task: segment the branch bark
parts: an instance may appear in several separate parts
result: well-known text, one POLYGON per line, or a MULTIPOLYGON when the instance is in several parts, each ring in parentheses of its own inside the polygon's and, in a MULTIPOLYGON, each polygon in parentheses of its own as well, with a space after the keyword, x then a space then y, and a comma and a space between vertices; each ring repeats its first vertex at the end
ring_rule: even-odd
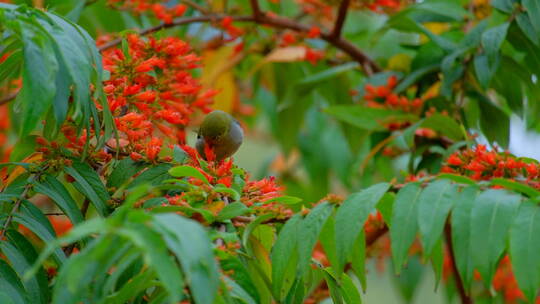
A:
MULTIPOLYGON (((287 29, 298 32, 307 32, 311 29, 309 26, 288 18, 280 17, 272 17, 261 13, 257 18, 253 16, 206 15, 202 16, 180 18, 169 24, 162 24, 139 31, 139 35, 147 35, 161 30, 183 25, 194 23, 211 22, 216 22, 220 21, 226 17, 230 17, 237 22, 250 22, 282 29, 287 29)), ((333 36, 333 32, 323 31, 319 37, 347 54, 355 61, 361 64, 368 75, 382 70, 369 56, 350 42, 340 37, 333 36)), ((116 46, 121 43, 121 39, 116 39, 102 45, 97 49, 104 51, 116 46)))
POLYGON ((259 20, 260 18, 263 14, 259 6, 258 0, 250 0, 250 3, 252 10, 254 20, 259 20))
POLYGON ((339 7, 338 11, 338 15, 336 20, 332 34, 332 36, 337 38, 341 36, 342 29, 347 15, 348 9, 350 2, 350 0, 342 0, 339 7))

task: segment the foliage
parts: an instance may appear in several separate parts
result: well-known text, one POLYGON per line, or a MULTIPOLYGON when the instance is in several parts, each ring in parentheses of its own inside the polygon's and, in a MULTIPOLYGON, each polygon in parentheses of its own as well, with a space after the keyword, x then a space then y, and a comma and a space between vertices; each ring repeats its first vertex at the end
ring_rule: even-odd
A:
POLYGON ((432 0, 164 1, 149 0, 21 1, 0 5, 0 159, 0 303, 317 303, 329 299, 334 303, 360 303, 367 286, 365 265, 369 259, 390 260, 405 300, 410 301, 419 279, 416 272, 430 262, 438 285, 449 295, 449 300, 517 303, 538 301, 540 282, 540 165, 537 160, 510 154, 510 116, 520 117, 530 131, 540 132, 537 79, 540 72, 540 7, 535 0, 432 0), (249 140, 264 137, 280 150, 268 161, 254 154, 262 175, 238 167, 232 158, 217 161, 210 145, 201 156, 189 144, 191 131, 214 109, 224 110, 239 119, 249 140))

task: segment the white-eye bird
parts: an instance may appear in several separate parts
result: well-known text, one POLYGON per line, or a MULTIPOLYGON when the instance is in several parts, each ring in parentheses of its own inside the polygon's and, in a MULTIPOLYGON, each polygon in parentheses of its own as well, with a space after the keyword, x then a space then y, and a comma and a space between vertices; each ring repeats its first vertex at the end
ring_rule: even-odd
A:
POLYGON ((218 161, 222 160, 231 156, 236 152, 242 143, 243 139, 243 131, 238 121, 227 113, 219 110, 215 110, 206 116, 203 121, 198 132, 196 146, 198 153, 206 160, 205 147, 207 145, 212 148, 218 161))

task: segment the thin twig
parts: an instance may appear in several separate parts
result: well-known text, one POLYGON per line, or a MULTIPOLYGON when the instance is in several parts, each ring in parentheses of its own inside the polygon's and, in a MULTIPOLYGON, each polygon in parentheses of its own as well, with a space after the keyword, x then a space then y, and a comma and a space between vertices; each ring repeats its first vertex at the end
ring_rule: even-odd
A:
POLYGON ((66 214, 62 212, 49 212, 51 213, 46 213, 43 215, 48 216, 65 216, 66 214))
POLYGON ((453 271, 455 282, 462 304, 471 304, 473 303, 471 299, 467 294, 466 290, 465 290, 463 282, 456 265, 456 262, 453 248, 451 227, 448 221, 445 226, 445 236, 451 261, 452 273, 453 271))
POLYGON ((342 0, 338 9, 338 15, 331 35, 334 37, 339 38, 341 35, 342 29, 347 15, 348 9, 350 2, 350 0, 342 0))
POLYGON ((393 135, 386 138, 373 147, 366 157, 362 162, 360 166, 360 172, 363 173, 368 164, 369 160, 370 160, 383 148, 393 140, 396 138, 396 135, 393 135))
MULTIPOLYGON (((139 35, 147 35, 165 29, 193 23, 212 22, 216 22, 220 21, 226 17, 230 17, 237 22, 250 22, 270 26, 276 28, 287 29, 299 32, 309 32, 310 26, 300 23, 288 18, 280 17, 273 17, 262 14, 256 19, 252 16, 209 15, 180 18, 169 24, 162 23, 156 26, 139 31, 139 35)), ((334 37, 329 31, 322 31, 320 37, 321 39, 326 41, 347 54, 354 60, 358 62, 365 67, 366 74, 370 75, 377 72, 381 71, 380 67, 360 49, 350 42, 340 37, 334 37)), ((122 40, 119 38, 102 45, 97 49, 104 51, 120 44, 122 40)))
POLYGON ((90 201, 87 199, 86 198, 81 207, 81 213, 84 219, 86 216, 86 214, 88 210, 90 201))

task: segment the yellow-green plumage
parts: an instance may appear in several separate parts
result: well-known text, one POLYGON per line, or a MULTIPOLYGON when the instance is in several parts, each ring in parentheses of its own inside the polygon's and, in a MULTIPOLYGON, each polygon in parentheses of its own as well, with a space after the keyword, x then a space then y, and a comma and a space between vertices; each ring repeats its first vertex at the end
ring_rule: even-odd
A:
POLYGON ((232 156, 239 148, 243 140, 243 131, 239 123, 232 116, 225 112, 217 110, 208 114, 203 121, 200 127, 198 134, 196 145, 197 150, 202 157, 206 158, 204 149, 205 145, 209 145, 214 151, 217 160, 221 160, 232 156))

